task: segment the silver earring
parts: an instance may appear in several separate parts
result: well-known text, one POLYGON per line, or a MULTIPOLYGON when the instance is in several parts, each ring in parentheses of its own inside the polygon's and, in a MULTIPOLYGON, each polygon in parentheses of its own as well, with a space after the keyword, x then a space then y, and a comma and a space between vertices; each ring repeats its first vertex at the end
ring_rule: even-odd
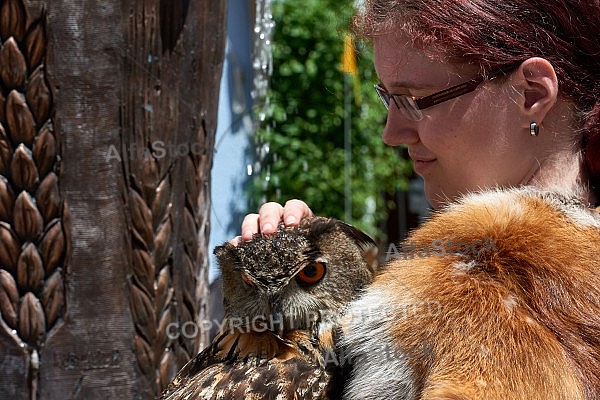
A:
POLYGON ((530 135, 533 136, 538 136, 539 132, 539 127, 536 122, 532 121, 530 124, 530 135))

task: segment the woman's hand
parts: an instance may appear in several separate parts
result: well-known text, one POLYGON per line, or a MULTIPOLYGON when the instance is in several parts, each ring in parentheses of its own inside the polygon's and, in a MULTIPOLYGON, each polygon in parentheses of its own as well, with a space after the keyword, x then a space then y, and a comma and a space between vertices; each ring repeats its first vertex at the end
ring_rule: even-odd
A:
POLYGON ((270 234, 275 232, 280 221, 283 220, 286 226, 296 226, 302 218, 311 217, 314 215, 306 203, 300 200, 294 199, 286 202, 284 206, 275 202, 269 202, 262 205, 259 210, 259 214, 249 214, 245 216, 242 225, 242 235, 232 240, 232 243, 236 243, 240 240, 245 241, 251 240, 253 235, 256 233, 270 234))

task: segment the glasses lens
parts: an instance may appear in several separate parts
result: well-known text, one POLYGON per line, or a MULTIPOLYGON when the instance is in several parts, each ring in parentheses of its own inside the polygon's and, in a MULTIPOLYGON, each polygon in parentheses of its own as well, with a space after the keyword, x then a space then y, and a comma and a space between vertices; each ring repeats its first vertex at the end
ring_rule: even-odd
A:
POLYGON ((379 85, 374 85, 375 89, 379 97, 387 110, 389 111, 389 107, 390 101, 393 101, 396 106, 402 113, 406 118, 417 121, 421 120, 423 118, 423 114, 411 96, 403 95, 393 95, 389 93, 379 85))
POLYGON ((374 87, 380 99, 384 105, 387 111, 388 109, 389 111, 389 106, 390 96, 383 88, 378 85, 375 85, 374 87))
POLYGON ((412 120, 417 121, 421 120, 423 118, 423 114, 421 110, 420 110, 412 97, 405 95, 397 95, 394 99, 399 108, 403 113, 406 117, 412 120))

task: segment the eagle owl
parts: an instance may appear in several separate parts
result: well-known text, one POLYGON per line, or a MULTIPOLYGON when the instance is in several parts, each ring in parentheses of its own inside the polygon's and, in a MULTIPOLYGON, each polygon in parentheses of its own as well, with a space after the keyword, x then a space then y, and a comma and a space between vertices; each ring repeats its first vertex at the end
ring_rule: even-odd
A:
POLYGON ((340 374, 340 362, 336 358, 335 347, 337 322, 345 307, 373 278, 377 263, 375 243, 367 235, 355 228, 337 220, 316 217, 302 221, 299 227, 286 228, 281 224, 274 235, 255 235, 252 240, 235 246, 227 243, 214 249, 222 272, 225 317, 220 331, 209 346, 184 366, 163 394, 162 399, 317 399, 340 398, 343 383, 338 381, 340 374))
POLYGON ((410 251, 398 251, 360 298, 352 302, 342 320, 343 344, 352 369, 343 398, 350 400, 386 399, 404 400, 453 399, 520 400, 600 400, 600 218, 599 213, 580 203, 575 196, 524 188, 508 190, 493 190, 468 195, 435 215, 409 236, 403 247, 410 251))

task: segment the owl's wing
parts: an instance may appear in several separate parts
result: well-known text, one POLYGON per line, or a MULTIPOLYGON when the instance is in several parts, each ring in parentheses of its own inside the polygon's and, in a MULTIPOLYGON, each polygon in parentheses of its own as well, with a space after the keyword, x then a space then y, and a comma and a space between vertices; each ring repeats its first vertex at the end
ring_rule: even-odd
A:
POLYGON ((290 399, 327 399, 330 390, 331 372, 323 366, 321 349, 303 333, 289 333, 283 339, 270 332, 245 332, 243 333, 225 333, 218 336, 210 346, 185 365, 171 383, 161 398, 165 400, 199 399, 203 400, 290 399))

